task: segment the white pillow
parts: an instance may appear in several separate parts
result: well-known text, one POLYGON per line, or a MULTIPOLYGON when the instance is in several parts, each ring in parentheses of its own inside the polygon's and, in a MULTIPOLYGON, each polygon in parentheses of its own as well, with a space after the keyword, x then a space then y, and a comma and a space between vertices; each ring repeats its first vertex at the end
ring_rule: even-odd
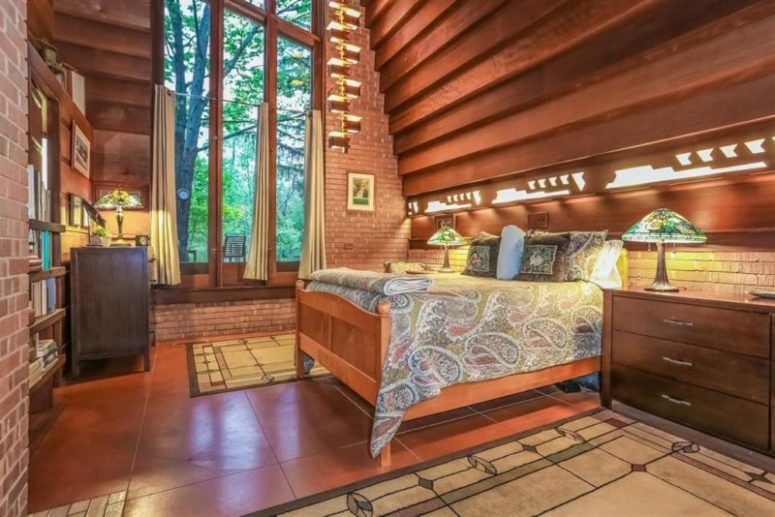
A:
POLYGON ((512 280, 518 274, 520 270, 523 252, 525 232, 516 226, 512 225, 508 225, 503 228, 501 234, 501 238, 496 271, 496 278, 506 280, 512 280))
POLYGON ((596 261, 590 281, 605 289, 620 289, 622 286, 622 279, 616 266, 623 248, 623 242, 620 240, 610 240, 605 242, 603 248, 599 253, 596 261))

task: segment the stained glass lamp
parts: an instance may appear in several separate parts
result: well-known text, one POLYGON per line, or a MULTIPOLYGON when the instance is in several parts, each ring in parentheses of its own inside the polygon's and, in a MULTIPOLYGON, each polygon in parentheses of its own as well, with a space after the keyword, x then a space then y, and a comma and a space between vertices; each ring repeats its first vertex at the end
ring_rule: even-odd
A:
POLYGON ((442 268, 438 271, 448 273, 454 272, 453 271, 450 266, 449 259, 449 246, 459 246, 467 244, 466 240, 461 235, 448 225, 444 225, 427 241, 429 245, 438 246, 442 246, 444 249, 444 262, 442 268))
POLYGON ((122 230, 123 222, 123 208, 142 208, 142 202, 137 195, 133 194, 121 189, 114 189, 101 197, 94 206, 99 209, 115 209, 118 228, 118 235, 120 238, 123 234, 122 230))
POLYGON ((699 244, 707 242, 707 237, 697 228, 685 218, 674 211, 664 208, 660 208, 650 213, 624 233, 622 237, 622 241, 656 243, 658 256, 656 277, 653 283, 645 290, 668 292, 678 291, 678 288, 674 287, 669 283, 666 269, 664 247, 665 243, 699 244))

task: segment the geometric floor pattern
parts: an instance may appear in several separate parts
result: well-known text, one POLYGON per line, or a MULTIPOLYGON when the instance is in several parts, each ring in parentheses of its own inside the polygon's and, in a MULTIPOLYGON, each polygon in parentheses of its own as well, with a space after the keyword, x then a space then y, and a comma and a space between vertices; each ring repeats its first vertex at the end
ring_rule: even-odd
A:
POLYGON ((32 514, 29 517, 120 517, 123 513, 126 496, 126 489, 112 494, 85 500, 32 514))
MULTIPOLYGON (((295 334, 229 340, 219 342, 191 344, 188 349, 190 386, 192 396, 209 394, 242 389, 295 379, 295 363, 294 354, 295 334)), ((311 375, 321 375, 329 373, 323 367, 317 366, 311 370, 311 375)))
POLYGON ((490 516, 550 515, 555 516, 606 516, 682 515, 691 516, 741 515, 749 516, 775 515, 775 475, 610 411, 603 411, 519 438, 512 438, 497 445, 426 468, 322 494, 264 511, 260 515, 318 516, 323 515, 371 517, 377 515, 490 516))

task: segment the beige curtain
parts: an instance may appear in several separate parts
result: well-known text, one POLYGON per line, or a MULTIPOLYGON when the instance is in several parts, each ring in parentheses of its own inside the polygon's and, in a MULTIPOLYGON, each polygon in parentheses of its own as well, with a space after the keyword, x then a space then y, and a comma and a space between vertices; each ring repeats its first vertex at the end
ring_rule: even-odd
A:
POLYGON ((250 245, 244 276, 245 279, 256 280, 268 280, 269 238, 269 213, 270 205, 269 178, 269 170, 270 162, 268 124, 269 114, 268 103, 263 103, 259 108, 257 128, 256 184, 255 188, 254 215, 250 245))
POLYGON ((298 278, 309 279, 314 271, 326 268, 325 225, 324 150, 324 130, 321 110, 312 110, 307 116, 305 146, 305 215, 304 234, 298 278))
POLYGON ((155 87, 154 106, 154 115, 151 217, 151 250, 155 259, 151 266, 151 278, 154 283, 166 285, 180 284, 180 266, 178 250, 177 222, 176 218, 175 151, 175 100, 173 94, 160 84, 155 87))

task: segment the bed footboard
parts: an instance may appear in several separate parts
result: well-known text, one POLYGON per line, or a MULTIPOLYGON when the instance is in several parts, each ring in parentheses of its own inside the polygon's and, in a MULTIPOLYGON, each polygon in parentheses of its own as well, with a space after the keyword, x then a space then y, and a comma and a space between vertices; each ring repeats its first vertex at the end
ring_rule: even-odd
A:
POLYGON ((303 280, 296 283, 296 316, 297 320, 296 359, 297 377, 304 377, 303 354, 307 354, 371 404, 375 404, 380 383, 383 363, 387 353, 390 337, 390 304, 387 300, 378 304, 376 314, 366 311, 344 298, 329 293, 305 291, 303 280))

